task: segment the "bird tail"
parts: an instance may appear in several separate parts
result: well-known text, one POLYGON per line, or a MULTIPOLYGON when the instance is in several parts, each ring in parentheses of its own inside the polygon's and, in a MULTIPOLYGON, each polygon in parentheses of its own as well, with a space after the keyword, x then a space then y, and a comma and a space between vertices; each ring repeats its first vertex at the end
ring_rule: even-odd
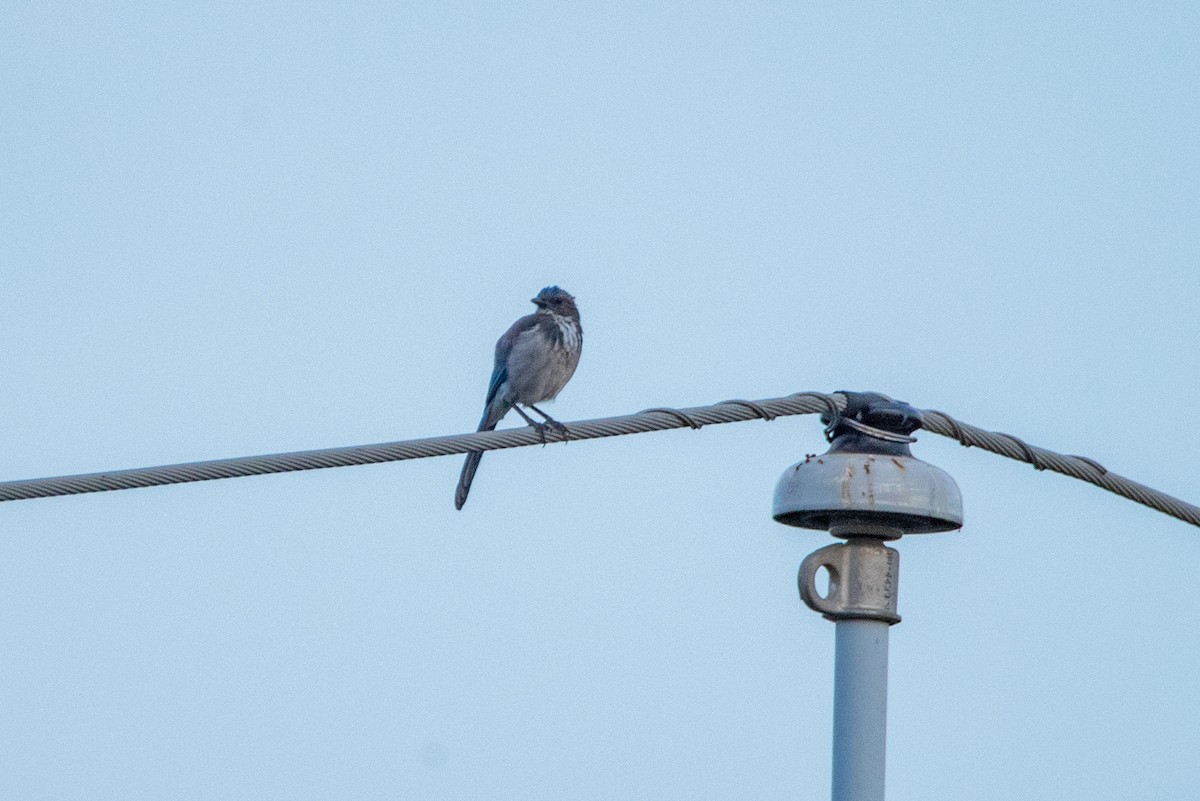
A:
POLYGON ((467 499, 472 482, 482 457, 483 452, 469 452, 466 457, 455 493, 455 509, 461 510, 467 499))
MULTIPOLYGON (((467 499, 471 485, 483 454, 480 450, 468 453, 463 466, 455 493, 455 510, 461 510, 467 499)), ((498 402, 494 401, 485 410, 477 431, 493 430, 507 412, 507 407, 498 402)))

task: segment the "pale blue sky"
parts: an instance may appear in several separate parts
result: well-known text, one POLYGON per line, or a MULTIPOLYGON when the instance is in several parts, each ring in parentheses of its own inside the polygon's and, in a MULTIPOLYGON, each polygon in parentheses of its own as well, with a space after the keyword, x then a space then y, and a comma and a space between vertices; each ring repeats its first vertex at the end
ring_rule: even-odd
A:
MULTIPOLYGON (((1194 4, 830 4, 597 6, 308 3, 6 3, 0 10, 0 440, 0 480, 466 432, 478 421, 495 339, 544 284, 558 283, 578 296, 586 334, 582 365, 552 410, 562 421, 806 390, 874 389, 1072 454, 1197 502, 1200 258, 1200 17, 1194 4)), ((825 446, 813 416, 489 454, 463 513, 452 507, 457 458, 0 505, 0 797, 15 799, 618 799, 827 798, 834 627, 799 604, 794 571, 827 538, 770 521, 771 490, 786 466, 825 446)), ((892 629, 889 799, 1182 799, 1200 787, 1200 636, 1194 617, 1200 531, 1090 487, 924 434, 914 452, 952 473, 964 492, 964 531, 902 540, 901 625, 892 629)))

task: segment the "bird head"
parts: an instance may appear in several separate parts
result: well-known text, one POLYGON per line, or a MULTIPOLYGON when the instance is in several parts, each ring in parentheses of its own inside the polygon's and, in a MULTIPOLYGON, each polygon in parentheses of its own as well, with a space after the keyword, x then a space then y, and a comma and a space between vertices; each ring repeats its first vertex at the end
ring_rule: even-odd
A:
POLYGON ((579 315, 574 297, 557 286, 548 286, 541 290, 531 301, 538 307, 540 313, 544 312, 578 319, 579 315))

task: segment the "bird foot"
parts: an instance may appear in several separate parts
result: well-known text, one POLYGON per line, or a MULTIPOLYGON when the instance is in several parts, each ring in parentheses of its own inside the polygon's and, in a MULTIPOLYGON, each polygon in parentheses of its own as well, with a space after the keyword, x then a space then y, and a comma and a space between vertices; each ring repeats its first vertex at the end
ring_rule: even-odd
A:
POLYGON ((548 426, 546 423, 539 423, 531 421, 528 424, 531 428, 535 429, 538 433, 543 446, 547 445, 546 430, 548 426))
POLYGON ((533 422, 529 422, 529 426, 538 432, 541 442, 545 446, 548 442, 546 435, 547 428, 553 430, 559 433, 563 440, 566 441, 570 439, 570 432, 567 426, 555 420, 549 418, 543 423, 533 422))

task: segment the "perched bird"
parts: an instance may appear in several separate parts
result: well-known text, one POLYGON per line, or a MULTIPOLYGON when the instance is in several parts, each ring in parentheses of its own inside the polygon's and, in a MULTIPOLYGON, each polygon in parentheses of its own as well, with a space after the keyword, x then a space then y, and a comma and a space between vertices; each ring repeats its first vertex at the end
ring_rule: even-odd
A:
MULTIPOLYGON (((541 290, 531 301, 538 307, 536 312, 518 319, 496 343, 494 368, 487 391, 485 409, 477 431, 493 430, 510 409, 515 409, 529 425, 544 433, 547 425, 566 431, 565 427, 533 405, 555 398, 572 376, 579 362, 582 342, 582 332, 579 313, 573 296, 555 285, 541 290), (535 422, 520 406, 529 408, 545 419, 544 423, 535 422)), ((466 500, 483 452, 470 452, 465 461, 455 493, 455 508, 461 510, 466 500)))

